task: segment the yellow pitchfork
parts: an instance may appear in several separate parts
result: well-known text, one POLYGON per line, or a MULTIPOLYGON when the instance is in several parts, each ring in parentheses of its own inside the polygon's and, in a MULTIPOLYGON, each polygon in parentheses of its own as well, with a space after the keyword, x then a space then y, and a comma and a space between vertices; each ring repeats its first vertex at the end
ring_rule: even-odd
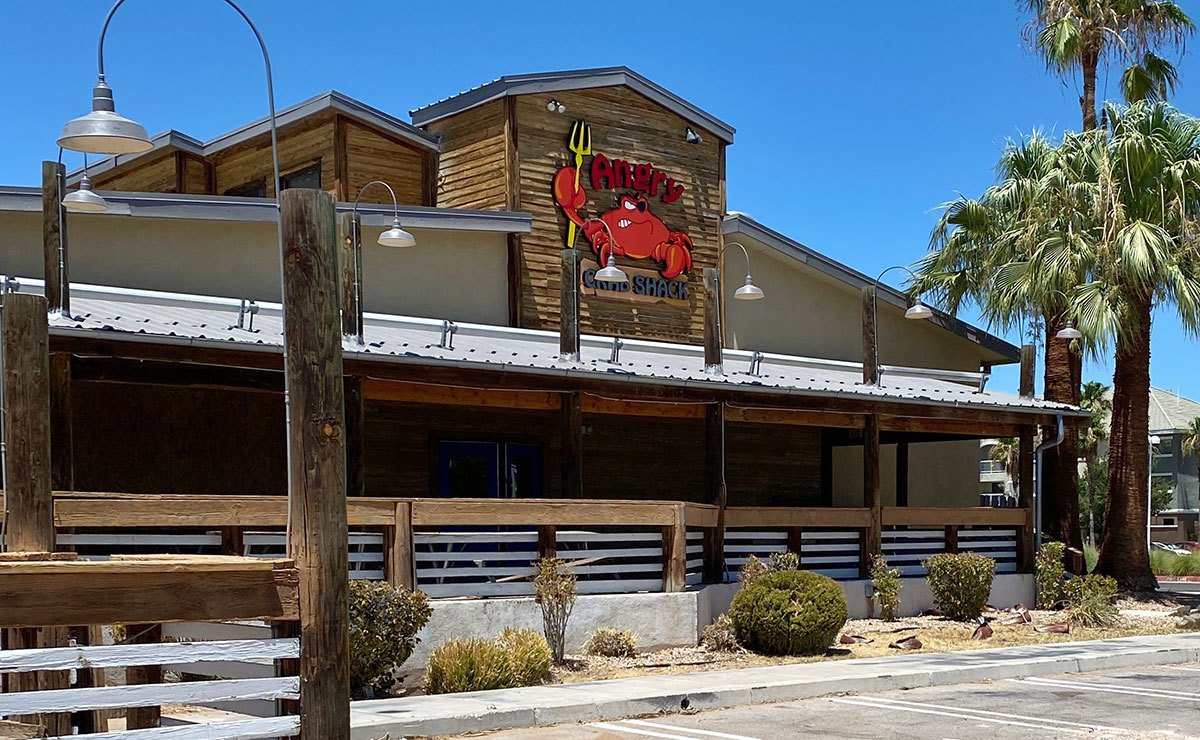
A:
MULTIPOLYGON (((591 135, 589 125, 584 121, 577 120, 572 125, 569 140, 568 149, 575 154, 575 172, 573 196, 579 192, 580 171, 582 166, 583 156, 591 154, 591 135)), ((573 249, 576 235, 576 225, 572 220, 569 224, 567 246, 573 249)))

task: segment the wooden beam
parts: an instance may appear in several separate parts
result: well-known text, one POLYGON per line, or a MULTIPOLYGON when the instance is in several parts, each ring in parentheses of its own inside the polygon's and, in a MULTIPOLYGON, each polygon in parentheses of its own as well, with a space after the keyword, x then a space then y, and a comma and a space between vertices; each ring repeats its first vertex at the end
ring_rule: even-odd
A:
POLYGON ((716 267, 704 267, 703 272, 704 320, 704 359, 705 371, 720 374, 723 370, 723 361, 722 342, 720 322, 720 306, 721 302, 719 273, 716 267))
POLYGON ((690 528, 712 528, 716 526, 717 516, 717 507, 713 505, 690 503, 685 503, 685 513, 686 525, 690 528))
POLYGON ((991 423, 986 421, 963 421, 952 419, 928 419, 908 417, 880 416, 880 429, 884 432, 894 432, 965 435, 980 438, 1003 436, 1015 436, 1019 433, 1020 425, 991 423))
POLYGON ((7 516, 5 550, 52 552, 56 547, 51 490, 49 367, 47 301, 43 296, 21 293, 2 295, 3 307, 0 311, 0 332, 3 349, 4 423, 7 516))
POLYGON ((365 484, 365 455, 364 451, 365 429, 365 411, 361 376, 345 376, 343 383, 343 391, 345 410, 346 494, 351 497, 361 497, 366 495, 365 484))
POLYGON ((880 445, 878 417, 869 414, 866 419, 863 435, 863 507, 870 510, 870 524, 864 535, 864 562, 860 565, 864 576, 869 573, 871 557, 882 554, 882 509, 880 483, 880 445))
POLYGON ((69 313, 70 309, 67 251, 67 233, 66 212, 61 199, 66 195, 65 168, 60 162, 42 161, 42 207, 44 280, 45 284, 44 291, 49 311, 56 312, 61 310, 69 313))
MULTIPOLYGON (((54 522, 57 527, 205 527, 286 526, 288 522, 288 505, 286 496, 239 496, 198 494, 160 495, 100 495, 77 492, 60 492, 64 495, 56 500, 54 506, 54 522)), ((348 501, 346 507, 348 520, 356 526, 370 527, 391 525, 393 519, 395 500, 364 497, 348 501)))
POLYGON ((443 386, 368 378, 363 378, 364 399, 429 404, 555 411, 560 408, 560 392, 506 390, 443 386))
POLYGON ((909 442, 898 442, 896 446, 896 505, 902 507, 908 506, 909 490, 909 442))
POLYGON ((55 353, 49 356, 49 383, 51 454, 50 462, 51 470, 51 486, 53 490, 70 490, 74 489, 73 446, 72 373, 72 356, 61 353, 55 353))
POLYGON ((563 396, 560 418, 561 452, 561 487, 560 494, 561 498, 580 499, 584 498, 583 479, 583 407, 581 393, 572 393, 563 396))
POLYGON ((583 413, 685 419, 703 419, 708 404, 634 401, 617 400, 588 394, 582 394, 583 413))
POLYGON ((878 385, 878 371, 877 322, 876 312, 877 308, 876 295, 876 289, 874 285, 869 285, 862 288, 862 322, 861 326, 862 342, 862 376, 864 385, 878 385))
POLYGON ((724 580, 725 566, 724 542, 726 523, 727 501, 726 464, 725 404, 714 404, 706 408, 705 423, 705 470, 707 485, 707 501, 715 506, 717 510, 715 526, 705 534, 705 577, 708 582, 719 583, 724 580))
POLYGON ((572 247, 561 251, 562 263, 560 293, 560 318, 559 322, 560 344, 560 358, 570 361, 580 361, 580 331, 579 272, 581 253, 572 247))
POLYGON ((754 423, 811 426, 831 428, 862 429, 865 423, 864 415, 830 412, 810 411, 792 408, 772 408, 756 407, 752 408, 729 406, 725 413, 726 421, 732 423, 754 423))
POLYGON ((1019 572, 1029 572, 1033 569, 1035 560, 1035 541, 1034 500, 1035 492, 1034 469, 1034 445, 1035 427, 1028 426, 1023 428, 1018 436, 1018 507, 1024 518, 1024 522, 1018 534, 1017 563, 1019 572))
POLYGON ((176 151, 174 156, 175 174, 175 187, 174 192, 180 194, 186 193, 186 181, 187 175, 186 171, 187 163, 187 155, 182 151, 176 151))
MULTIPOLYGON (((161 717, 161 706, 151 706, 129 707, 126 711, 126 729, 159 728, 161 717)), ((155 644, 162 642, 162 627, 161 623, 145 624, 126 624, 127 635, 126 642, 133 644, 155 644)), ((160 684, 163 678, 163 669, 161 665, 140 665, 125 667, 126 685, 160 684)))
POLYGON ((341 115, 334 114, 333 150, 335 179, 334 192, 337 202, 350 202, 357 194, 350 194, 349 164, 347 140, 347 126, 345 118, 341 115))
POLYGON ((385 528, 385 556, 386 578, 391 585, 412 590, 416 588, 413 541, 412 518, 412 503, 404 501, 395 504, 395 520, 393 525, 385 528))
POLYGON ((1019 395, 1024 398, 1033 398, 1035 393, 1035 378, 1036 346, 1029 344, 1021 346, 1020 356, 1019 395))
POLYGON ((83 624, 125 624, 139 620, 160 622, 298 618, 298 573, 293 562, 287 560, 263 561, 247 558, 184 556, 143 557, 136 560, 14 562, 0 562, 0 623, 17 627, 68 626, 83 624))
POLYGON ((871 525, 871 512, 869 508, 784 507, 733 507, 727 508, 726 517, 726 527, 731 528, 781 527, 832 527, 864 529, 871 525))
POLYGON ((361 222, 355 219, 352 213, 342 213, 338 218, 338 244, 339 286, 341 332, 343 336, 357 336, 361 328, 357 299, 356 282, 357 256, 353 245, 355 229, 361 229, 361 222))
POLYGON ((498 526, 517 525, 595 526, 604 524, 620 526, 642 525, 647 526, 668 526, 674 523, 673 507, 679 502, 565 501, 546 499, 495 500, 487 499, 414 499, 413 504, 413 526, 449 526, 489 524, 498 526))
POLYGON ((300 570, 301 672, 301 736, 347 740, 350 734, 349 699, 348 575, 345 428, 342 357, 337 305, 335 205, 330 193, 313 189, 288 189, 279 196, 285 262, 284 283, 289 419, 289 503, 288 553, 300 570))
MULTIPOLYGON (((107 357, 76 357, 72 361, 72 376, 75 381, 121 383, 229 390, 259 391, 283 393, 282 374, 274 371, 227 366, 107 357)), ((66 352, 57 351, 52 354, 67 356, 66 352)))
POLYGON ((1023 525, 1025 514, 1022 510, 984 507, 883 507, 882 522, 885 526, 937 527, 953 525, 958 526, 977 526, 1014 527, 1023 525))
POLYGON ((668 593, 685 591, 686 585, 686 521, 685 504, 679 503, 672 507, 672 523, 663 527, 662 549, 663 553, 663 591, 668 593))

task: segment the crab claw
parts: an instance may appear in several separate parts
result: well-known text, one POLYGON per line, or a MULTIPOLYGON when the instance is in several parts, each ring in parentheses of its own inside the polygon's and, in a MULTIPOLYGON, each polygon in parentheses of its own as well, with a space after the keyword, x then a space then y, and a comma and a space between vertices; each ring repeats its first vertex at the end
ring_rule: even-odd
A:
POLYGON ((575 184, 575 168, 568 166, 558 170, 553 179, 553 193, 555 200, 570 220, 578 224, 583 224, 583 219, 578 214, 578 210, 587 203, 587 194, 582 186, 577 188, 575 184))
POLYGON ((691 254, 692 242, 686 233, 678 232, 673 232, 668 239, 655 247, 654 257, 663 267, 659 270, 662 277, 669 280, 691 270, 693 263, 691 254))

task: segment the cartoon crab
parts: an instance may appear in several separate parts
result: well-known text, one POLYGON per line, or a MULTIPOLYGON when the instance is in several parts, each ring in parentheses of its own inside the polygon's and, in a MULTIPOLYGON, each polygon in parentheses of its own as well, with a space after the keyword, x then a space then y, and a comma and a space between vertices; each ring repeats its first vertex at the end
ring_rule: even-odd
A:
POLYGON ((576 168, 568 166, 560 169, 554 177, 553 190, 556 201, 570 221, 580 227, 598 255, 601 264, 606 264, 610 249, 615 255, 637 260, 652 259, 658 263, 660 276, 669 280, 691 270, 693 264, 691 255, 692 241, 686 233, 669 229, 650 209, 645 196, 621 195, 616 208, 601 214, 598 218, 608 226, 608 231, 594 219, 586 219, 578 212, 587 202, 586 190, 576 185, 576 168), (610 244, 609 229, 613 237, 610 244))

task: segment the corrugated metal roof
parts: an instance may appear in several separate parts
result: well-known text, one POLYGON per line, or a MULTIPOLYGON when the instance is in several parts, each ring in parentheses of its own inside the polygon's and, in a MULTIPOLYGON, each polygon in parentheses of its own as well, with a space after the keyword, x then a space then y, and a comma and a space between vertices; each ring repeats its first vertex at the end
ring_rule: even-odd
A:
MULTIPOLYGON (((764 353, 758 375, 749 374, 754 352, 725 350, 723 375, 706 373, 701 346, 583 335, 580 362, 561 361, 557 333, 457 322, 449 346, 442 346, 446 321, 368 313, 365 318, 365 346, 359 347, 352 337, 344 343, 344 357, 364 360, 520 371, 524 373, 564 376, 594 376, 653 384, 719 387, 777 395, 866 398, 957 407, 1076 415, 1083 413, 1072 407, 993 391, 979 392, 980 374, 893 367, 886 368, 881 386, 862 386, 860 364, 764 353), (620 341, 618 362, 610 362, 614 341, 620 341)), ((106 337, 189 345, 237 345, 238 349, 281 352, 282 324, 279 304, 259 304, 256 316, 243 316, 243 328, 238 328, 240 300, 96 286, 73 285, 71 317, 51 316, 51 332, 56 335, 102 334, 106 337)), ((42 281, 22 279, 22 290, 40 292, 42 281)))

